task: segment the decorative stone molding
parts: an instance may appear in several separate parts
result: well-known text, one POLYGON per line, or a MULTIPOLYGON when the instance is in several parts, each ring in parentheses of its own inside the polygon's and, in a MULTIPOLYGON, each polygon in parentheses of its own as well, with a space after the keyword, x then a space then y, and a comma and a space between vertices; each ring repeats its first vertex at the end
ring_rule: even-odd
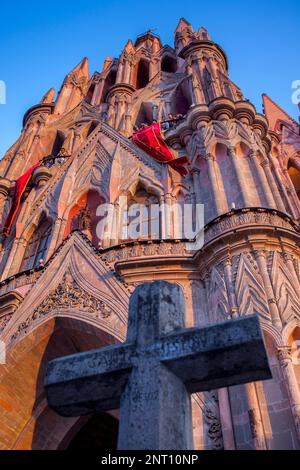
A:
POLYGON ((23 296, 18 293, 13 291, 3 295, 0 298, 0 331, 1 333, 11 318, 13 314, 17 309, 20 304, 23 300, 23 296))
POLYGON ((186 251, 184 243, 177 240, 171 241, 172 240, 165 241, 157 240, 159 241, 152 240, 154 241, 137 241, 119 245, 108 249, 101 255, 101 259, 105 262, 105 264, 112 267, 114 263, 132 258, 142 258, 157 256, 172 256, 176 255, 187 256, 188 252, 186 251))
POLYGON ((0 178, 0 198, 4 198, 4 200, 8 196, 11 185, 11 181, 5 178, 0 178))
POLYGON ((292 363, 291 351, 291 347, 289 346, 284 346, 277 349, 277 355, 279 362, 283 368, 285 368, 290 364, 292 363))
POLYGON ((213 391, 211 392, 207 392, 203 394, 199 393, 193 395, 193 397, 196 402, 201 409, 203 414, 204 421, 208 428, 207 430, 208 436, 212 444, 213 450, 223 450, 224 446, 222 432, 222 427, 220 418, 218 398, 217 397, 217 392, 213 391))
POLYGON ((50 169, 45 166, 41 166, 37 168, 36 168, 33 174, 32 180, 34 185, 38 186, 39 187, 43 187, 51 177, 52 175, 52 173, 50 169))
POLYGON ((31 323, 43 317, 48 315, 56 309, 62 310, 76 309, 103 319, 107 318, 112 314, 112 310, 105 304, 105 302, 85 291, 78 285, 69 272, 66 272, 61 282, 43 301, 33 312, 27 320, 19 325, 17 330, 10 339, 14 340, 22 333, 26 331, 31 323))
POLYGON ((292 219, 287 216, 287 215, 275 210, 260 208, 251 208, 247 209, 243 209, 233 210, 211 221, 205 228, 205 243, 207 243, 216 237, 228 231, 235 230, 240 227, 247 226, 251 226, 253 231, 255 226, 261 225, 272 228, 277 227, 287 229, 295 232, 295 234, 299 233, 299 229, 292 219))

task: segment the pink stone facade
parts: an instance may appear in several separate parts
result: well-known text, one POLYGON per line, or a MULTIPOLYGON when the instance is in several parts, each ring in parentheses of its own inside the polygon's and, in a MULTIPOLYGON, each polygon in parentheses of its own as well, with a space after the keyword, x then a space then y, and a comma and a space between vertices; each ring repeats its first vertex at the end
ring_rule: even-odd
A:
MULTIPOLYGON (((47 408, 43 385, 46 363, 52 358, 122 341, 125 337, 129 295, 140 282, 163 279, 180 284, 186 297, 186 326, 203 325, 257 313, 260 318, 273 374, 272 380, 195 394, 192 401, 194 421, 194 444, 196 449, 300 449, 300 355, 297 348, 300 337, 300 146, 299 125, 267 96, 263 94, 264 114, 260 114, 228 75, 228 60, 222 48, 214 42, 203 27, 197 31, 182 18, 175 31, 174 46, 163 46, 159 37, 147 31, 133 43, 130 39, 117 59, 106 58, 102 71, 91 76, 86 58, 67 75, 57 96, 53 88, 24 115, 22 134, 0 162, 0 200, 2 227, 11 204, 15 180, 37 161, 51 155, 54 161, 35 169, 10 235, 1 239, 0 266, 0 338, 7 346, 6 365, 0 365, 0 449, 61 449, 69 447, 80 430, 86 429, 87 418, 62 418, 47 408), (184 115, 183 119, 165 132, 165 139, 175 157, 187 155, 190 161, 188 176, 182 177, 168 166, 160 165, 130 140, 134 127, 165 120, 170 113, 184 115), (120 196, 126 196, 129 203, 156 203, 162 206, 159 218, 159 236, 154 239, 141 236, 135 241, 124 241, 114 235, 121 223, 120 196), (204 247, 193 253, 178 235, 179 215, 174 208, 177 203, 204 204, 205 218, 204 247), (113 204, 115 211, 102 239, 97 236, 97 207, 104 203, 113 204)), ((114 421, 118 416, 118 410, 113 410, 114 421)))

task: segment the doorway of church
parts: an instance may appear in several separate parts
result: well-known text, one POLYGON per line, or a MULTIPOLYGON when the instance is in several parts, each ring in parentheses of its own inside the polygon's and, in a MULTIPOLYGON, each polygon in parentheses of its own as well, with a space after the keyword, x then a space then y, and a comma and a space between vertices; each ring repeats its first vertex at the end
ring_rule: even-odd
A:
POLYGON ((72 436, 68 443, 65 440, 65 444, 64 448, 67 450, 109 450, 116 450, 117 446, 118 426, 118 420, 113 416, 107 413, 97 413, 85 419, 86 421, 75 435, 72 436))

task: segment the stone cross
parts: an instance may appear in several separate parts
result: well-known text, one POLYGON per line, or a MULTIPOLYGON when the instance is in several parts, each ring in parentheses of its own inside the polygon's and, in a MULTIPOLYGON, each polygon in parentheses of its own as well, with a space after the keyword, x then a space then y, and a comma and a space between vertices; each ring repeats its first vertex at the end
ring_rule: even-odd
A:
POLYGON ((185 306, 182 289, 177 285, 162 280, 138 286, 130 299, 127 337, 126 342, 57 359, 50 362, 47 370, 45 387, 49 406, 63 416, 79 416, 112 409, 120 408, 120 422, 118 444, 118 449, 175 450, 193 449, 191 407, 190 393, 272 378, 257 315, 241 319, 229 321, 202 328, 184 328, 185 306))

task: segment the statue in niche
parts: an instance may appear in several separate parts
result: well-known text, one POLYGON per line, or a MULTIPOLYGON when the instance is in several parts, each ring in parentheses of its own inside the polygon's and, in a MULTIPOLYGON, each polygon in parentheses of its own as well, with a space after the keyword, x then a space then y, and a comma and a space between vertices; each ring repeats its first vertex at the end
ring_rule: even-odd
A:
POLYGON ((81 209, 78 215, 78 229, 83 231, 92 229, 91 228, 91 212, 87 204, 85 207, 81 209))

